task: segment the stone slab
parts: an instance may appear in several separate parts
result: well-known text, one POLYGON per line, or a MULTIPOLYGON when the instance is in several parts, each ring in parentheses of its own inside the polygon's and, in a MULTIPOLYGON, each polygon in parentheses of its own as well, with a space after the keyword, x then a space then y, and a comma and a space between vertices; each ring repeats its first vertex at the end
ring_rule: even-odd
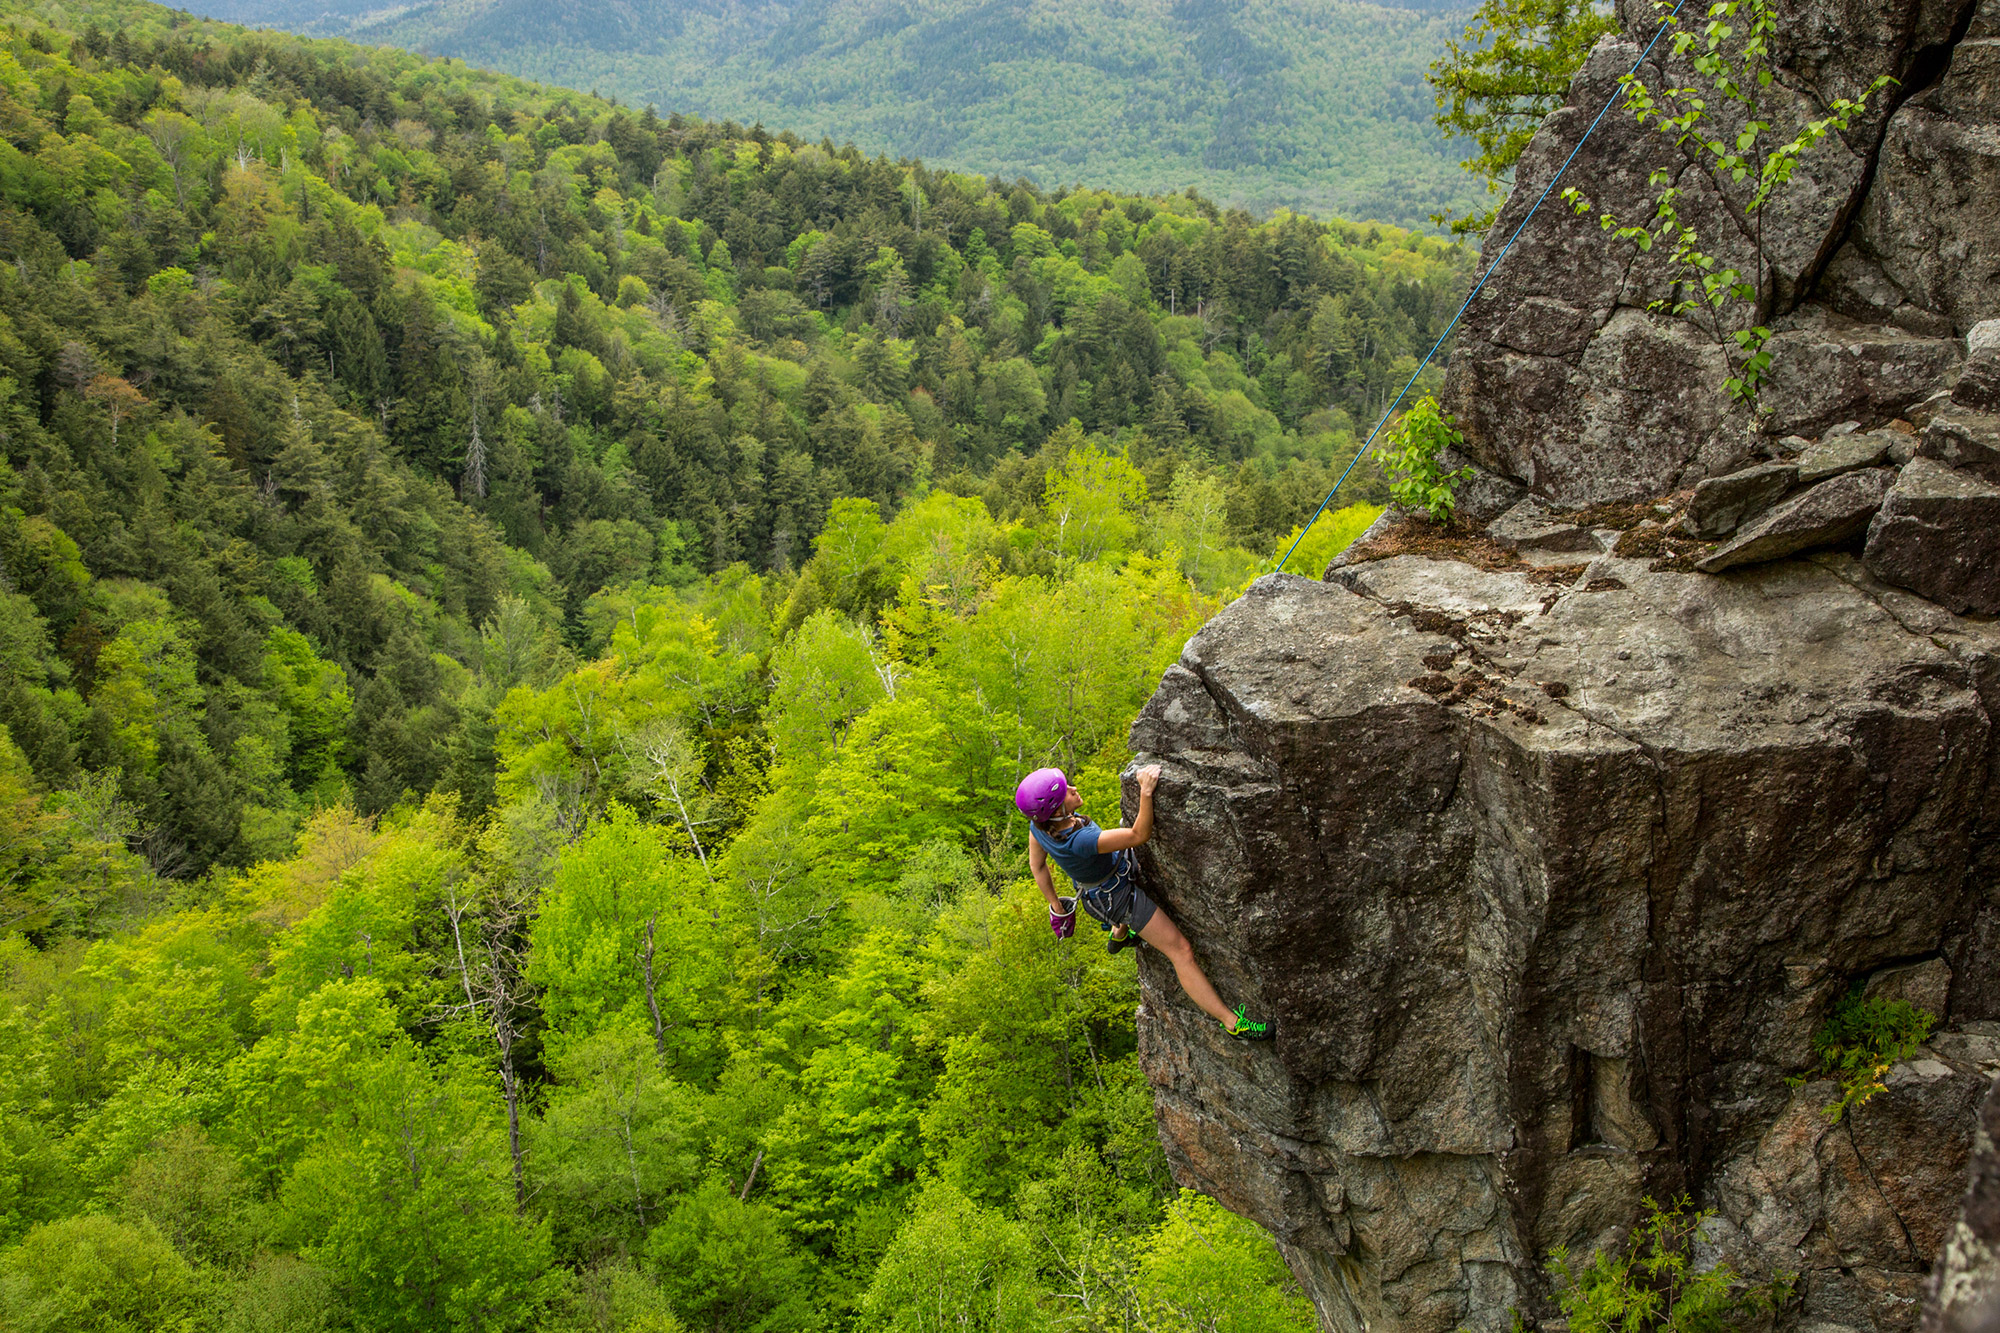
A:
POLYGON ((1700 482, 1695 489, 1686 514, 1686 523, 1691 535, 1707 538, 1723 537, 1736 530, 1743 522, 1767 509, 1785 494, 1799 480, 1800 466, 1789 462, 1774 462, 1762 464, 1700 482))
POLYGON ((1742 530, 1729 542, 1696 564, 1698 569, 1715 574, 1734 567, 1778 559, 1817 547, 1836 545, 1862 534, 1881 505, 1896 474, 1885 468, 1843 474, 1821 483, 1777 507, 1742 530))
POLYGON ((1514 505, 1487 526, 1486 535, 1499 546, 1516 551, 1597 552, 1600 545, 1590 529, 1557 518, 1552 508, 1545 502, 1533 496, 1514 505))
POLYGON ((1883 464, 1893 443, 1902 437, 1895 432, 1857 432, 1823 439, 1809 446, 1797 460, 1799 485, 1812 485, 1842 473, 1883 464))
POLYGON ((1904 468, 1870 527, 1864 561, 1871 572, 1886 582, 1907 588, 1953 612, 2000 613, 2000 487, 1930 458, 1917 458, 1904 468))

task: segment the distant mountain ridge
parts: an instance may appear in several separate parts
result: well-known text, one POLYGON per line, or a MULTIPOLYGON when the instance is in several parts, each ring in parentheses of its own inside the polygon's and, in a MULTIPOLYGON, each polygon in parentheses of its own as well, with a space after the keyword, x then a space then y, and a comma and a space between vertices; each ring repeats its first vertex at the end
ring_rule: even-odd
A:
POLYGON ((208 9, 222 19, 403 46, 701 117, 752 122, 986 174, 1148 191, 1196 189, 1260 212, 1279 206, 1422 226, 1429 213, 1470 204, 1476 191, 1455 163, 1464 154, 1438 136, 1423 71, 1462 21, 1447 3, 1387 7, 1340 0, 616 0, 431 0, 385 5, 364 0, 217 0, 208 9))

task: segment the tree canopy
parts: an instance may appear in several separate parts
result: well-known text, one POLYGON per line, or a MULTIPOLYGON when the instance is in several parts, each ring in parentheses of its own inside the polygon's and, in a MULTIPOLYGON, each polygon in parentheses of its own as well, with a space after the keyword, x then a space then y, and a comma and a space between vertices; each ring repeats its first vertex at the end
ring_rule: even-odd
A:
MULTIPOLYGON (((658 116, 394 51, 245 32, 116 1, 0 28, 0 1061, 0 1323, 10 1328, 723 1330, 958 1326, 1308 1329, 1312 1316, 1260 1232, 1169 1190, 1135 1053, 1132 964, 1048 933, 1008 795, 1022 770, 1056 762, 1111 821, 1131 718, 1190 633, 1278 554, 1452 308, 1466 256, 1436 238, 1281 213, 1261 222, 1195 197, 1037 191, 747 129, 658 116)), ((1322 561, 1380 511, 1366 502, 1325 519, 1290 567, 1322 561)))

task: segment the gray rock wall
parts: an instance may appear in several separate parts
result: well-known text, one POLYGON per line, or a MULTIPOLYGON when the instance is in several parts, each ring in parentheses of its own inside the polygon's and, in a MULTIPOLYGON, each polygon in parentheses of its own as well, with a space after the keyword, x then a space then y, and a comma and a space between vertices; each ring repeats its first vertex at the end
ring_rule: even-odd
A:
MULTIPOLYGON (((1133 728, 1134 748, 1164 766, 1157 839, 1141 854, 1155 890, 1225 994, 1277 1020, 1275 1047, 1236 1045, 1184 1001, 1169 969, 1142 953, 1141 1051, 1175 1175, 1271 1229, 1332 1331, 1422 1333, 1556 1326, 1544 1260, 1557 1244, 1580 1256, 1624 1241, 1650 1194, 1715 1210, 1700 1255, 1756 1280, 1796 1272, 1800 1297, 1776 1322, 1817 1333, 1917 1330, 1929 1287, 1932 1329, 2000 1333, 1996 1261, 1992 1105, 1974 1158, 1975 1109, 2000 1063, 2000 605, 2000 0, 1782 0, 1771 114, 1780 133, 1887 72, 1901 83, 1807 165, 1756 241, 1739 186, 1715 182, 1620 110, 1607 117, 1566 181, 1628 220, 1651 211, 1651 172, 1666 167, 1704 238, 1728 264, 1769 266, 1775 374, 1756 417, 1728 405, 1721 335, 1648 309, 1669 290, 1661 263, 1553 203, 1536 216, 1466 319, 1446 385, 1477 473, 1451 532, 1390 512, 1318 582, 1267 576, 1193 639, 1133 728), (1855 984, 1925 1004, 1945 1026, 1873 1099, 1834 1123, 1809 1044, 1834 1001, 1855 984)), ((1627 36, 1602 42, 1530 147, 1488 249, 1510 234, 1652 33, 1653 6, 1623 0, 1627 36)), ((1687 77, 1657 55, 1646 78, 1687 77)))
MULTIPOLYGON (((1710 179, 1699 163, 1616 107, 1577 156, 1562 184, 1581 189, 1595 207, 1581 218, 1551 195, 1468 312, 1449 371, 1447 392, 1478 462, 1558 503, 1582 505, 1667 492, 1732 469, 1757 451, 1759 436, 1814 432, 1850 418, 1875 425, 1902 414, 1954 368, 1971 324, 2000 314, 2000 42, 2000 1, 1938 0, 1832 5, 1797 1, 1779 6, 1778 78, 1763 109, 1779 137, 1884 73, 1900 80, 1844 138, 1828 140, 1805 159, 1791 185, 1758 221, 1745 211, 1747 186, 1710 179), (1680 207, 1722 264, 1770 274, 1770 308, 1738 311, 1719 329, 1650 310, 1673 290, 1663 246, 1648 254, 1600 232, 1598 213, 1637 223, 1650 216, 1660 168, 1682 192, 1680 207), (1723 335, 1760 320, 1777 330, 1768 418, 1756 426, 1717 392, 1728 371, 1723 335)), ((1486 244, 1497 255, 1645 46, 1659 20, 1651 4, 1625 4, 1626 37, 1604 39, 1576 78, 1568 105, 1550 116, 1522 159, 1515 188, 1486 244)), ((1640 74, 1652 87, 1692 80, 1688 69, 1667 58, 1669 36, 1640 74)))
POLYGON ((1986 1096, 1978 1121, 1967 1189, 1962 1208, 1948 1235, 1931 1287, 1931 1301, 1922 1325, 1924 1333, 2000 1333, 2000 1079, 1986 1096))
MULTIPOLYGON (((1850 557, 1787 562, 1731 579, 1649 571, 1646 561, 1603 558, 1557 583, 1407 555, 1339 570, 1340 584, 1272 575, 1198 634, 1133 729, 1142 758, 1163 762, 1159 837, 1144 854, 1154 883, 1227 996, 1248 998, 1280 1025, 1275 1049, 1238 1047, 1187 1005, 1165 966, 1147 961, 1142 1048, 1176 1175, 1273 1229, 1334 1330, 1498 1329, 1551 1308, 1538 1265, 1556 1243, 1584 1253, 1616 1241, 1638 1216, 1640 1196, 1689 1192, 1724 1209, 1719 1245, 1748 1274, 1805 1269, 1806 1311, 1835 1327, 1914 1328, 1917 1295, 1963 1177, 1964 1143, 1913 1172, 1909 1130, 1946 1145, 2000 1062, 2000 1027, 1965 1049, 1929 1051, 1901 1084, 1838 1130, 1817 1116, 1827 1088, 1788 1089, 1833 998, 1875 970, 1929 956, 1955 977, 1995 966, 1961 946, 2000 904, 1972 868, 1990 849, 1994 726, 1980 682, 2000 672, 2000 635, 1933 610, 1921 624, 1850 557), (1787 1212, 1769 1215, 1760 1173, 1785 1181, 1787 1212), (1860 1198, 1872 1167, 1897 1183, 1860 1198)), ((1954 1021, 1999 1017, 1981 988, 1952 986, 1954 1021)))

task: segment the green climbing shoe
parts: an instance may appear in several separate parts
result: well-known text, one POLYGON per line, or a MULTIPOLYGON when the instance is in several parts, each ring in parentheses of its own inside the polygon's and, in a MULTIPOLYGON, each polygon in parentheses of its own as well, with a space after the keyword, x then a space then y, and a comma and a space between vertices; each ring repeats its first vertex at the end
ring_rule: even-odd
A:
POLYGON ((1129 932, 1122 938, 1111 936, 1106 943, 1106 952, 1114 956, 1125 949, 1139 947, 1143 942, 1137 932, 1129 932))
POLYGON ((1270 1041, 1274 1035, 1274 1025, 1250 1020, 1244 1016, 1245 1006, 1240 1006, 1235 1012, 1236 1023, 1233 1030, 1225 1027, 1225 1031, 1235 1039, 1250 1041, 1270 1041))

